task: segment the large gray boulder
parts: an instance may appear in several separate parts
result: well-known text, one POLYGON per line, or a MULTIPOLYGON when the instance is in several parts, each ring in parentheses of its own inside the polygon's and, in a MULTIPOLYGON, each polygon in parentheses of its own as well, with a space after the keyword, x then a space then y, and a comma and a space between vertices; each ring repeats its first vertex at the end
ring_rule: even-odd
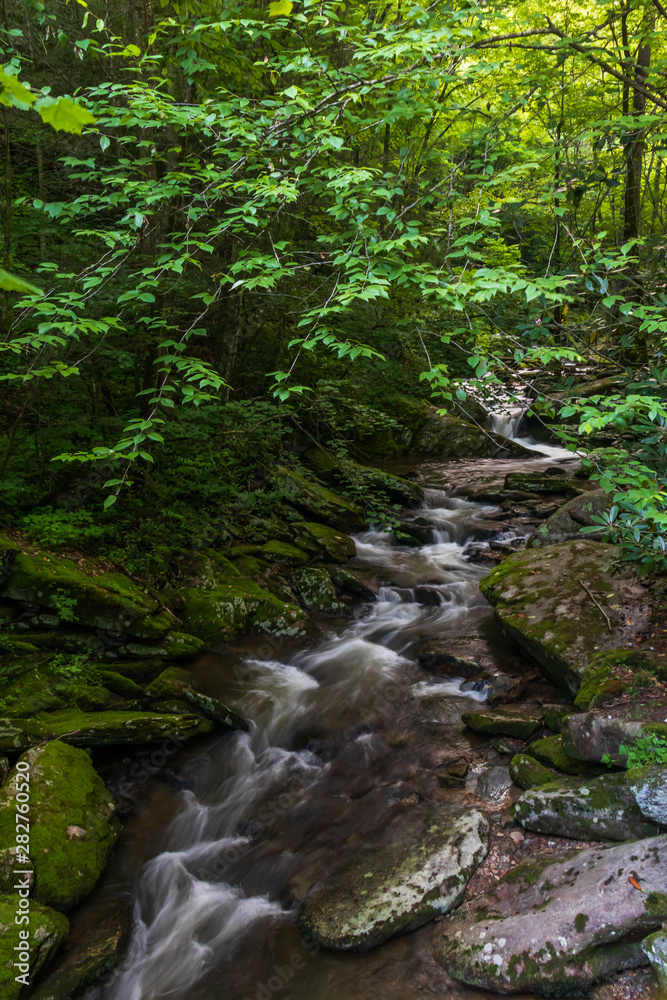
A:
MULTIPOLYGON (((596 490, 575 496, 556 512, 544 521, 529 538, 526 544, 526 548, 536 548, 582 538, 581 527, 593 527, 596 523, 592 518, 600 515, 611 507, 611 497, 602 490, 596 490)), ((585 534, 587 540, 601 540, 604 535, 604 528, 600 527, 599 531, 585 534)))
POLYGON ((610 847, 595 847, 572 853, 556 861, 546 858, 524 863, 507 874, 486 893, 471 900, 441 924, 437 954, 451 976, 467 984, 502 993, 535 993, 541 996, 563 997, 587 991, 598 978, 647 961, 641 949, 641 938, 660 927, 667 916, 667 835, 610 847), (636 889, 630 877, 646 889, 636 889))
POLYGON ((636 798, 635 791, 625 772, 605 775, 583 781, 579 778, 560 779, 526 791, 515 804, 515 818, 523 827, 538 833, 584 840, 596 840, 625 841, 655 835, 657 824, 644 817, 636 798))
POLYGON ((412 930, 435 918, 446 914, 460 902, 468 881, 487 853, 488 822, 480 812, 458 806, 441 806, 415 809, 411 816, 403 816, 384 844, 362 851, 352 863, 338 870, 305 900, 299 916, 299 924, 307 934, 328 948, 339 950, 368 950, 402 931, 412 930))
POLYGON ((597 761, 608 760, 613 763, 625 766, 628 754, 621 752, 621 747, 630 748, 639 740, 653 733, 661 737, 667 737, 667 723, 648 723, 607 714, 601 714, 591 711, 569 715, 564 721, 562 729, 562 739, 563 749, 569 758, 584 761, 597 761))
POLYGON ((616 546, 585 540, 575 540, 556 545, 518 552, 508 557, 480 582, 480 588, 506 632, 528 653, 547 677, 570 698, 576 694, 589 659, 600 650, 620 647, 647 623, 649 611, 647 593, 629 571, 618 572, 618 550, 616 546))
POLYGON ((627 779, 642 815, 656 823, 667 827, 667 766, 647 766, 632 769, 627 772, 627 779))

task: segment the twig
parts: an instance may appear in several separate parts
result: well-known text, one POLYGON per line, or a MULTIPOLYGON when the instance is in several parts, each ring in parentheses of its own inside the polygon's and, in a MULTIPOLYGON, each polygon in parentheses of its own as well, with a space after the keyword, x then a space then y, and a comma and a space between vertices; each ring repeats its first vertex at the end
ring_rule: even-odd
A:
POLYGON ((613 631, 612 625, 609 617, 606 612, 601 606, 591 592, 584 582, 580 578, 579 582, 582 587, 597 607, 600 610, 606 621, 610 632, 614 632, 613 631))

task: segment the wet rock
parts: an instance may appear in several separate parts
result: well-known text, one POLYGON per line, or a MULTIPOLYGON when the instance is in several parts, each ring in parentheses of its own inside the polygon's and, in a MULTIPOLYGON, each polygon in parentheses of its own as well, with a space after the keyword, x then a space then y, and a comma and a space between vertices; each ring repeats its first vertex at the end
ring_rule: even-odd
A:
POLYGON ((552 476, 542 476, 537 474, 514 472, 507 475, 504 482, 504 490, 509 491, 525 491, 536 494, 558 494, 570 497, 574 497, 579 491, 570 480, 563 476, 559 478, 552 476))
POLYGON ((449 676, 470 678, 480 673, 480 664, 476 661, 451 653, 448 647, 444 647, 432 640, 428 640, 420 645, 417 650, 417 659, 422 668, 449 676))
POLYGON ((0 594, 4 597, 53 610, 62 619, 90 627, 147 639, 162 638, 171 628, 173 619, 166 610, 128 577, 118 572, 100 571, 100 566, 91 559, 82 563, 46 551, 31 555, 16 548, 16 543, 0 535, 0 559, 11 570, 0 588, 0 594))
POLYGON ((505 756, 513 757, 524 750, 524 741, 500 736, 490 739, 491 748, 498 754, 505 756))
POLYGON ((333 567, 330 571, 333 582, 338 589, 343 592, 366 601, 372 601, 376 599, 378 592, 378 588, 374 581, 363 577, 361 573, 337 567, 333 567))
POLYGON ((480 770, 470 772, 466 781, 466 790, 482 798, 495 802, 500 802, 505 796, 512 786, 512 781, 508 767, 500 765, 486 765, 480 770))
POLYGON ((336 872, 304 901, 299 916, 300 927, 310 936, 325 946, 337 950, 368 950, 400 932, 413 929, 447 912, 460 902, 468 880, 486 854, 488 823, 478 811, 452 806, 416 808, 392 826, 388 843, 361 851, 350 864, 336 872))
POLYGON ((627 754, 621 752, 621 746, 630 747, 639 739, 653 733, 662 737, 667 737, 667 723, 645 723, 607 715, 600 715, 593 712, 571 714, 564 720, 562 732, 563 747, 568 756, 574 760, 599 762, 608 757, 611 763, 626 766, 627 754))
POLYGON ((401 531, 409 535, 417 542, 421 545, 427 545, 432 544, 434 535, 434 525, 426 518, 421 516, 409 521, 405 521, 401 523, 401 531))
POLYGON ((441 935, 435 949, 450 975, 462 982, 496 992, 523 993, 560 997, 587 991, 595 981, 618 970, 645 962, 639 938, 660 926, 667 916, 667 837, 662 836, 606 848, 588 848, 556 861, 546 858, 524 863, 507 874, 485 894, 473 898, 440 925, 441 935), (650 891, 640 892, 628 880, 631 876, 650 891))
POLYGON ((561 779, 524 792, 515 804, 515 818, 524 827, 534 832, 574 839, 623 841, 652 836, 656 831, 655 823, 644 818, 637 803, 634 791, 625 773, 603 775, 583 781, 577 778, 561 779))
POLYGON ((34 719, 0 719, 0 750, 23 750, 46 741, 57 739, 74 746, 93 747, 150 743, 170 738, 184 742, 196 735, 209 732, 213 724, 208 720, 195 715, 170 715, 148 712, 107 711, 95 713, 85 713, 75 709, 61 711, 47 714, 34 719))
POLYGON ((572 706, 554 703, 542 704, 543 719, 546 726, 554 733, 560 733, 562 729, 562 722, 565 716, 572 712, 572 706))
POLYGON ((413 437, 410 449, 411 453, 418 455, 430 455, 440 458, 501 457, 530 456, 534 458, 534 452, 530 452, 522 446, 511 440, 453 416, 438 416, 436 407, 430 407, 426 421, 413 437))
POLYGON ((31 1000, 69 1000, 73 996, 78 996, 98 979, 112 970, 123 956, 128 946, 132 925, 133 907, 130 900, 111 900, 101 907, 95 908, 83 933, 67 944, 50 974, 31 995, 31 1000))
POLYGON ((658 765, 631 769, 627 773, 627 780, 631 788, 638 806, 643 816, 650 820, 663 826, 667 826, 667 767, 658 765))
POLYGON ((470 678, 460 687, 462 691, 474 690, 479 691, 483 690, 486 694, 486 704, 491 708, 517 701, 526 689, 529 681, 529 676, 520 676, 510 675, 490 668, 470 678))
POLYGON ((15 837, 16 815, 19 810, 19 798, 29 785, 30 805, 30 844, 29 855, 35 875, 34 897, 38 902, 66 912, 88 895, 101 875, 120 830, 110 793, 94 769, 88 754, 57 740, 29 751, 19 760, 19 765, 28 764, 30 782, 25 781, 25 771, 15 768, 9 780, 0 792, 0 843, 10 843, 15 837), (76 835, 71 832, 75 828, 82 832, 76 835))
POLYGON ((0 995, 3 1000, 17 1000, 27 994, 24 984, 33 983, 43 969, 47 967, 62 945, 68 934, 69 923, 64 915, 34 901, 30 902, 30 920, 28 924, 16 925, 17 902, 15 896, 0 896, 0 995), (26 952, 15 951, 16 945, 27 944, 26 952), (25 955, 27 960, 24 964, 20 960, 25 955), (25 977, 17 982, 17 976, 25 977), (18 967, 13 964, 18 958, 18 967))
POLYGON ((505 630, 537 663, 541 671, 569 697, 575 697, 588 661, 597 651, 620 647, 628 636, 635 634, 648 620, 647 592, 626 570, 624 574, 615 573, 618 551, 615 546, 583 540, 519 552, 506 559, 480 582, 480 588, 494 608, 495 614, 505 630), (610 632, 607 617, 613 628, 610 632))
POLYGON ((317 611, 336 610, 339 606, 335 589, 328 571, 324 568, 312 567, 305 567, 292 572, 292 579, 302 601, 307 609, 317 611))
POLYGON ((354 541, 347 534, 325 525, 313 522, 304 522, 298 526, 333 562, 344 563, 353 558, 356 553, 356 547, 354 541))
POLYGON ((667 931, 661 930, 646 937, 642 943, 642 950, 648 959, 656 975, 660 987, 667 991, 667 931))
POLYGON ((600 768, 596 769, 580 760, 573 759, 564 749, 562 736, 555 735, 536 740, 530 744, 530 754, 540 762, 567 774, 580 775, 599 773, 600 768))
POLYGON ((249 727, 248 723, 218 699, 189 688, 184 695, 187 702, 220 725, 227 729, 248 731, 249 727))
MULTIPOLYGON (((592 526, 596 523, 591 519, 595 516, 599 516, 610 509, 612 501, 610 496, 600 489, 575 496, 551 516, 531 535, 526 544, 527 548, 537 548, 583 537, 580 529, 585 526, 592 526)), ((604 529, 600 528, 599 532, 587 533, 585 539, 600 541, 605 535, 604 529)))
POLYGON ((525 790, 539 787, 550 784, 555 780, 555 775, 546 767, 534 758, 525 753, 519 753, 512 758, 509 768, 509 772, 513 782, 519 787, 525 790))
POLYGON ((481 710, 464 713, 461 718, 468 727, 481 734, 487 735, 502 735, 522 739, 526 739, 539 729, 542 721, 541 711, 535 707, 522 705, 488 710, 481 710))

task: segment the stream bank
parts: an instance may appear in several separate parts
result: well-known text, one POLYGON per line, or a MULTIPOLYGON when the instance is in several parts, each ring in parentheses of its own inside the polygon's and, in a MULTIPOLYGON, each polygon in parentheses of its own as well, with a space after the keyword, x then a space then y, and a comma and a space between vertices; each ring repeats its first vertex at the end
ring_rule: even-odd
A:
MULTIPOLYGON (((215 606, 217 635, 229 640, 225 649, 164 669, 170 657, 141 659, 134 678, 146 706, 161 703, 164 726, 201 725, 197 739, 186 747, 178 731, 161 730, 153 750, 138 739, 119 774, 116 753, 98 745, 93 759, 109 780, 126 829, 87 911, 75 912, 68 962, 93 919, 120 895, 133 894, 139 905, 128 956, 112 980, 89 994, 105 998, 218 997, 221 976, 230 999, 269 996, 340 998, 426 996, 477 997, 478 972, 468 974, 457 959, 439 961, 439 943, 448 919, 403 936, 392 937, 475 897, 509 866, 588 847, 589 843, 522 831, 509 808, 522 791, 511 782, 510 764, 522 752, 548 741, 548 724, 562 725, 567 696, 507 639, 501 608, 494 617, 477 584, 497 562, 502 575, 529 533, 581 497, 587 484, 548 458, 421 464, 425 492, 409 480, 390 482, 416 505, 393 533, 358 529, 354 560, 342 527, 311 520, 314 501, 299 491, 300 514, 287 540, 271 539, 258 551, 197 555, 189 584, 199 607, 215 606), (380 872, 400 854, 405 866, 372 883, 377 899, 369 912, 377 951, 336 955, 334 939, 316 930, 312 918, 318 891, 330 918, 336 881, 352 892, 359 857, 380 872), (277 568, 268 594, 296 612, 271 622, 244 596, 244 625, 222 637, 228 607, 239 611, 238 589, 260 563, 277 568), (479 815, 467 859, 446 860, 442 838, 418 860, 415 850, 432 818, 451 832, 453 822, 479 815), (530 729, 477 733, 467 725, 484 703, 517 703, 530 729), (307 635, 304 592, 286 602, 285 578, 298 581, 305 570, 326 570, 331 603, 312 602, 307 635), (409 882, 410 892, 400 892, 406 918, 380 927, 381 900, 409 882), (303 534, 320 546, 313 562, 295 542, 303 534), (247 622, 259 624, 264 637, 239 636, 247 622), (440 891, 441 874, 451 862, 450 896, 440 891), (323 562, 322 537, 337 554, 339 562, 323 562), (448 971, 452 967, 467 986, 453 984, 448 971)), ((328 486, 318 493, 321 519, 353 517, 328 486)), ((36 995, 65 996, 56 971, 36 995)), ((544 764, 550 775, 567 754, 561 749, 544 764)), ((114 934, 104 961, 121 950, 114 934)), ((149 640, 135 635, 134 648, 149 640)), ((105 707, 99 714, 122 715, 105 707)))

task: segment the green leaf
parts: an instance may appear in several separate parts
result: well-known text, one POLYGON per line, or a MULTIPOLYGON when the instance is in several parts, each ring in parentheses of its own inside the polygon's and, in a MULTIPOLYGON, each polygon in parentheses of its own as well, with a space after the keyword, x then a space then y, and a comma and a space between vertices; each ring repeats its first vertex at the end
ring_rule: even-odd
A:
POLYGON ((29 294, 43 296, 44 293, 37 287, 22 279, 0 268, 0 289, 7 291, 16 291, 25 294, 29 294))
POLYGON ((104 509, 108 509, 110 507, 115 503, 117 499, 117 495, 110 495, 105 499, 104 504, 104 509))
POLYGON ((44 122, 50 125, 57 131, 61 130, 73 134, 81 134, 84 126, 94 124, 96 119, 86 108, 62 97, 57 99, 41 98, 35 104, 35 108, 44 122))
POLYGON ((276 2, 271 2, 269 5, 269 15, 272 17, 283 16, 287 16, 291 14, 294 4, 289 0, 276 0, 276 2))
POLYGON ((33 93, 21 84, 16 77, 8 75, 4 70, 0 69, 0 84, 3 88, 0 92, 0 104, 7 106, 16 106, 25 109, 25 107, 35 103, 36 97, 33 93))

